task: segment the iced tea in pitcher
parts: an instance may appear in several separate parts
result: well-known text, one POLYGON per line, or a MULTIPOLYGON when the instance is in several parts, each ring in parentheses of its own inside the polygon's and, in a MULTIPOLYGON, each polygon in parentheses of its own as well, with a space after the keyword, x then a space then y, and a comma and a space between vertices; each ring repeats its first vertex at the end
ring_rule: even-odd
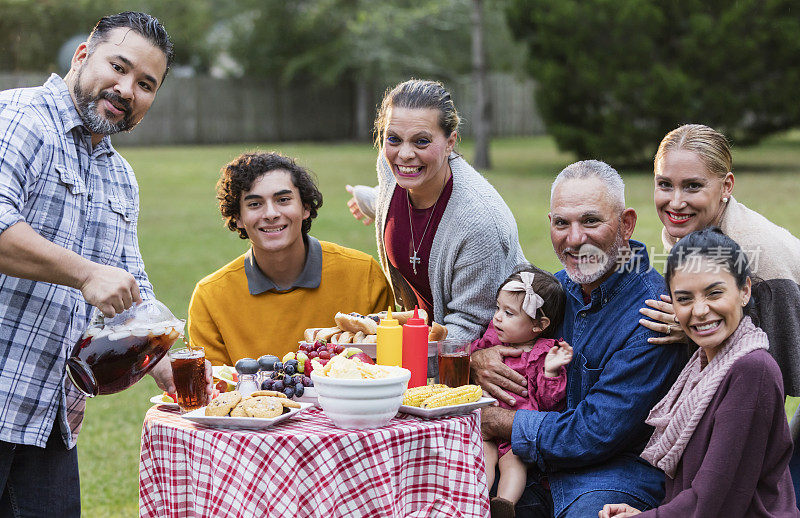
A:
POLYGON ((184 322, 175 318, 163 304, 154 300, 148 300, 110 318, 106 318, 96 309, 89 326, 75 345, 67 362, 67 372, 74 385, 87 396, 116 393, 133 385, 147 373, 166 355, 168 350, 183 332, 184 322))

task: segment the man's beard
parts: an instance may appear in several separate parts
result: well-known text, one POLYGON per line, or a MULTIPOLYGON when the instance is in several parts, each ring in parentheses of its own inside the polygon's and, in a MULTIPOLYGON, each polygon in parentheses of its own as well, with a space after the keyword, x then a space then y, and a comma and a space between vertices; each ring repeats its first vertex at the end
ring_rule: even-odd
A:
POLYGON ((84 125, 91 133, 102 135, 110 135, 129 130, 135 125, 131 120, 131 110, 129 101, 110 91, 102 91, 97 96, 93 96, 83 91, 80 85, 80 79, 81 75, 79 71, 73 89, 79 114, 84 125), (118 107, 122 107, 124 114, 123 118, 118 122, 114 123, 98 112, 98 103, 103 99, 107 99, 118 107))
POLYGON ((622 229, 620 228, 614 241, 607 250, 603 250, 588 244, 584 244, 577 250, 570 248, 565 249, 557 255, 570 279, 577 284, 590 284, 595 282, 602 278, 609 272, 618 266, 622 251, 625 245, 625 240, 622 233, 622 229), (576 270, 572 270, 567 266, 566 255, 567 251, 574 252, 578 252, 592 259, 585 265, 579 263, 576 270), (585 250, 588 246, 592 250, 585 250))

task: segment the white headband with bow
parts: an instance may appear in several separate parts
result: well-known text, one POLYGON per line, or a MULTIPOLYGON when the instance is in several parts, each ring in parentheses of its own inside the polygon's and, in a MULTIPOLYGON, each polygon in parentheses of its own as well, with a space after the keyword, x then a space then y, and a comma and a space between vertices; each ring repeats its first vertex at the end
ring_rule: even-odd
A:
POLYGON ((521 292, 525 293, 524 299, 522 305, 522 310, 533 319, 536 319, 536 314, 539 308, 543 306, 544 302, 541 296, 534 292, 532 285, 534 278, 534 272, 519 272, 522 281, 511 280, 501 288, 502 291, 521 292))

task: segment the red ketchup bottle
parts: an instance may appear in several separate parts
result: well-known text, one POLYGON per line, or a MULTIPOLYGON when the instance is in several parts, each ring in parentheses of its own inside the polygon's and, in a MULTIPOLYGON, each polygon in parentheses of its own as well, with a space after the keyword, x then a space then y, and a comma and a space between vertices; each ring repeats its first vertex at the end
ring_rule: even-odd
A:
POLYGON ((418 309, 415 305, 414 315, 403 326, 403 332, 402 367, 411 371, 411 377, 408 384, 408 388, 426 385, 427 381, 428 347, 428 339, 429 329, 424 320, 418 316, 418 309))

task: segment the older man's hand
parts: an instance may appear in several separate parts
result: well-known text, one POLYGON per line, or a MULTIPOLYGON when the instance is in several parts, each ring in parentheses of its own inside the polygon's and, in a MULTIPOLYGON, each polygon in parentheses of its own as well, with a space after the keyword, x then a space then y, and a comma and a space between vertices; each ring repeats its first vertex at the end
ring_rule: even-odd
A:
POLYGON ((509 391, 522 397, 527 397, 527 381, 524 377, 503 363, 503 356, 518 356, 522 355, 522 350, 500 345, 472 352, 470 368, 472 380, 479 385, 492 396, 507 403, 512 407, 515 403, 515 397, 505 391, 509 391))
POLYGON ((484 440, 493 440, 510 441, 515 413, 515 411, 497 406, 490 406, 481 409, 481 430, 484 440))

